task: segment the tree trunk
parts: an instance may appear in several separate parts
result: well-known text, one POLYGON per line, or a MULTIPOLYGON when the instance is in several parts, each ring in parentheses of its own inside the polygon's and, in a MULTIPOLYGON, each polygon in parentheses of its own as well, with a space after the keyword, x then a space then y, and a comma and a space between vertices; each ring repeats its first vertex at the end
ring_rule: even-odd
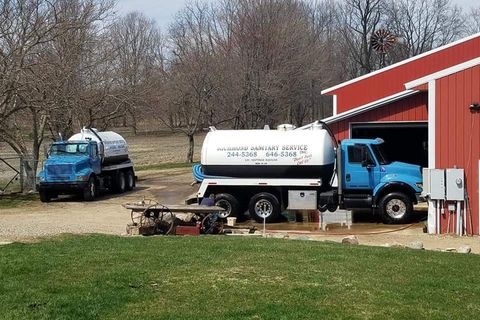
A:
POLYGON ((22 157, 21 160, 23 163, 23 168, 24 172, 21 172, 22 176, 24 174, 22 190, 25 193, 35 189, 35 182, 37 167, 37 161, 34 159, 27 159, 22 157))
POLYGON ((189 163, 193 163, 194 151, 194 136, 193 134, 189 134, 187 135, 189 143, 188 147, 187 156, 187 160, 185 160, 189 163))

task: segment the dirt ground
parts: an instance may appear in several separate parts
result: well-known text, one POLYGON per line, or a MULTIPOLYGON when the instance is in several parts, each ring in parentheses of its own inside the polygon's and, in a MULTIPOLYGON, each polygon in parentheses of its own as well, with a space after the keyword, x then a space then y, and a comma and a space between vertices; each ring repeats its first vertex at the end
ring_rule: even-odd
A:
MULTIPOLYGON (((40 238, 65 233, 81 234, 86 233, 102 233, 118 235, 124 235, 126 226, 130 221, 130 212, 122 207, 124 203, 137 201, 143 198, 153 199, 165 204, 181 204, 187 196, 197 191, 198 186, 191 186, 192 179, 190 169, 183 168, 166 170, 148 171, 140 171, 138 185, 135 191, 116 196, 106 195, 94 202, 83 202, 73 197, 65 197, 47 204, 35 202, 28 206, 10 209, 1 209, 0 214, 0 243, 7 243, 13 241, 30 241, 40 238)), ((317 224, 309 223, 284 223, 268 225, 268 229, 274 234, 281 235, 289 234, 289 238, 301 238, 307 236, 311 239, 335 241, 339 242, 347 235, 357 235, 360 244, 378 246, 400 244, 405 245, 414 241, 422 241, 426 249, 435 250, 444 250, 448 248, 457 248, 464 245, 469 245, 474 253, 480 253, 480 242, 478 237, 435 236, 424 234, 422 230, 424 224, 420 223, 409 226, 389 226, 378 223, 363 223, 355 223, 353 228, 349 230, 345 227, 335 227, 326 232, 319 232, 317 224)), ((242 224, 247 226, 254 225, 261 230, 260 225, 248 221, 242 224)))
MULTIPOLYGON (((158 134, 154 135, 125 136, 129 147, 130 156, 136 165, 149 165, 161 163, 172 163, 185 162, 187 151, 187 139, 185 135, 179 134, 165 134, 161 135, 158 134)), ((203 134, 199 134, 195 136, 194 161, 199 161, 201 148, 205 135, 203 134)))

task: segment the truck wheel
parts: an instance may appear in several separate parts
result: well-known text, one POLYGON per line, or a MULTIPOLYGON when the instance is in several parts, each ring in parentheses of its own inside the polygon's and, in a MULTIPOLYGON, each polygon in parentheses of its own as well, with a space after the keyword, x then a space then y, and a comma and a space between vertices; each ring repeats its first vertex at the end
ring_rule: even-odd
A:
POLYGON ((129 191, 133 190, 135 185, 135 181, 134 180, 135 178, 133 172, 134 171, 128 170, 126 173, 125 177, 126 181, 126 190, 129 191))
POLYGON ((125 175, 123 171, 119 171, 116 176, 115 181, 114 188, 116 193, 121 193, 125 192, 126 188, 126 182, 125 175))
POLYGON ((221 207, 225 209, 226 210, 222 212, 218 215, 222 218, 233 217, 238 217, 240 214, 240 206, 239 202, 233 195, 226 193, 222 193, 215 196, 215 205, 221 207))
POLYGON ((42 202, 46 203, 51 201, 51 196, 48 191, 42 190, 38 192, 40 193, 39 194, 41 202, 42 202))
POLYGON ((411 219, 413 212, 413 204, 409 197, 402 193, 390 193, 385 196, 380 200, 379 205, 382 221, 386 224, 397 224, 408 223, 411 219))
POLYGON ((268 223, 276 221, 281 212, 280 204, 278 199, 273 194, 264 192, 254 195, 251 199, 249 203, 249 210, 250 216, 258 222, 263 222, 263 215, 267 216, 266 217, 266 222, 268 223))
POLYGON ((87 186, 84 188, 83 193, 83 197, 85 201, 94 201, 96 196, 96 186, 94 177, 90 177, 87 186))

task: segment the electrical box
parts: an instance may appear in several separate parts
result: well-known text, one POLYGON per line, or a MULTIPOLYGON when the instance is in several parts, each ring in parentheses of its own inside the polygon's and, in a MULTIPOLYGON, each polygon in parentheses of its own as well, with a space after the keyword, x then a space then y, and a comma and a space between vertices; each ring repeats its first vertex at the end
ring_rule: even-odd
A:
POLYGON ((317 191, 311 190, 288 190, 288 208, 286 209, 293 210, 313 210, 317 209, 317 191))
POLYGON ((445 198, 446 193, 445 186, 445 170, 443 169, 430 169, 430 175, 429 179, 430 185, 429 184, 430 195, 430 199, 433 200, 444 200, 445 198))
POLYGON ((465 193, 464 188, 465 181, 464 180, 464 169, 446 169, 446 199, 452 201, 463 201, 465 197, 464 198, 465 193))

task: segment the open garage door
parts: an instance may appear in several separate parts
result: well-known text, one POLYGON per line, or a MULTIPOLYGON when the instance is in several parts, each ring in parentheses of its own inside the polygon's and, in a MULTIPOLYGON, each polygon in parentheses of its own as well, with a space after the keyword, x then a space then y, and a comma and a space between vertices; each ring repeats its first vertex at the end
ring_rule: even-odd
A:
POLYGON ((399 161, 421 165, 423 168, 428 166, 428 122, 390 122, 388 123, 355 123, 351 124, 351 138, 382 138, 385 142, 385 152, 391 161, 399 161))

